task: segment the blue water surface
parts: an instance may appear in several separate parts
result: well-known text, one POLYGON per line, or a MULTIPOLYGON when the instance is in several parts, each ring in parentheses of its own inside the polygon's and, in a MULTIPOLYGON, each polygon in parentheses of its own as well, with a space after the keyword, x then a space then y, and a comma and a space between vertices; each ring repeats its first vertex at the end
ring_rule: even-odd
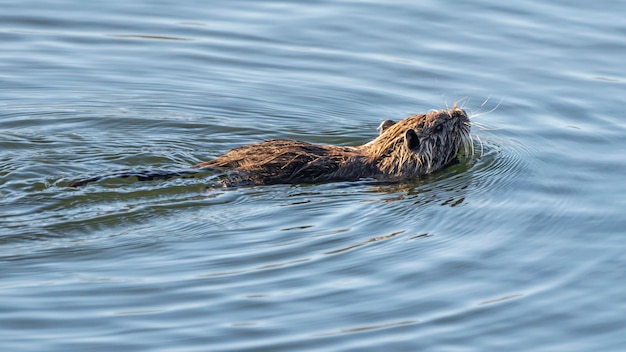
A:
POLYGON ((576 1, 355 1, 351 0, 113 1, 0 1, 0 342, 2 351, 622 351, 626 343, 626 254, 626 158, 626 118, 622 107, 626 89, 626 20, 626 4, 576 1), (459 104, 471 115, 474 152, 460 163, 426 179, 404 184, 384 185, 363 182, 207 189, 211 176, 141 182, 131 179, 109 179, 80 188, 67 187, 75 179, 125 170, 182 169, 242 145, 276 137, 339 145, 359 145, 373 139, 380 121, 459 104))

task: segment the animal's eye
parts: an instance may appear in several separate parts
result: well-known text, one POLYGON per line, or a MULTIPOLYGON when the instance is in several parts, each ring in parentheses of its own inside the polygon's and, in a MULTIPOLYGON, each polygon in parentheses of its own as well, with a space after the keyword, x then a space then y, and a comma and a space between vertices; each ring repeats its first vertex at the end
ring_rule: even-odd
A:
POLYGON ((435 126, 434 131, 436 133, 438 133, 442 131, 443 129, 443 125, 441 124, 437 124, 439 125, 435 126))

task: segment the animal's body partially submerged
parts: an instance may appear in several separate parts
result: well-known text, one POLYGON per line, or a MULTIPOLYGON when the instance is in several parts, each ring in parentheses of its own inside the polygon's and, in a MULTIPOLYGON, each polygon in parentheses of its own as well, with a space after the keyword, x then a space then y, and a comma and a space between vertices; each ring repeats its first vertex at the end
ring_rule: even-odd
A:
MULTIPOLYGON (((236 148, 212 160, 196 164, 193 168, 199 169, 208 168, 226 172, 233 172, 241 183, 258 185, 281 184, 314 183, 338 181, 352 181, 365 178, 392 181, 418 178, 436 171, 451 163, 465 144, 466 149, 469 143, 470 123, 466 112, 456 106, 451 109, 434 111, 409 117, 396 123, 389 120, 382 123, 380 136, 368 143, 360 146, 346 146, 320 145, 288 140, 272 140, 236 148)), ((100 178, 93 178, 74 182, 70 186, 80 186, 100 178)))

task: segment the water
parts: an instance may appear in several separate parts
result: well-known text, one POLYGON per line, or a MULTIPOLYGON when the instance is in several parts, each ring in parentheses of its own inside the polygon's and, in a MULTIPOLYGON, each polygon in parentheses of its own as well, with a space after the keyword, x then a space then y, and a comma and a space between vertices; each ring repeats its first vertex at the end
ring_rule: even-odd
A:
POLYGON ((226 2, 168 1, 34 2, 0 2, 0 271, 0 347, 6 351, 363 351, 556 351, 621 351, 626 342, 625 244, 626 122, 621 101, 625 92, 626 4, 573 1, 530 1, 514 4, 486 0, 470 3, 447 1, 230 1, 226 2), (206 189, 207 179, 177 179, 153 182, 108 180, 75 190, 67 185, 76 178, 138 168, 182 168, 213 157, 239 145, 277 137, 345 145, 361 144, 373 138, 380 121, 449 106, 457 102, 472 114, 476 153, 459 164, 423 181, 399 185, 374 185, 361 182, 312 185, 206 189))

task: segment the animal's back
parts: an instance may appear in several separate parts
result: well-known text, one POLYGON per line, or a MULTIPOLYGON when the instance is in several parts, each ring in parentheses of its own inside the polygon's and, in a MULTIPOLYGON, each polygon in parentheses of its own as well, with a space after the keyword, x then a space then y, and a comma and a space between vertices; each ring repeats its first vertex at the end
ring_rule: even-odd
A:
POLYGON ((271 140, 264 142, 238 147, 212 160, 195 165, 194 168, 215 168, 223 170, 237 170, 240 177, 253 184, 310 183, 344 180, 356 180, 362 176, 360 172, 349 175, 343 170, 348 165, 352 165, 359 162, 363 157, 357 148, 314 144, 299 141, 285 140, 271 140))

